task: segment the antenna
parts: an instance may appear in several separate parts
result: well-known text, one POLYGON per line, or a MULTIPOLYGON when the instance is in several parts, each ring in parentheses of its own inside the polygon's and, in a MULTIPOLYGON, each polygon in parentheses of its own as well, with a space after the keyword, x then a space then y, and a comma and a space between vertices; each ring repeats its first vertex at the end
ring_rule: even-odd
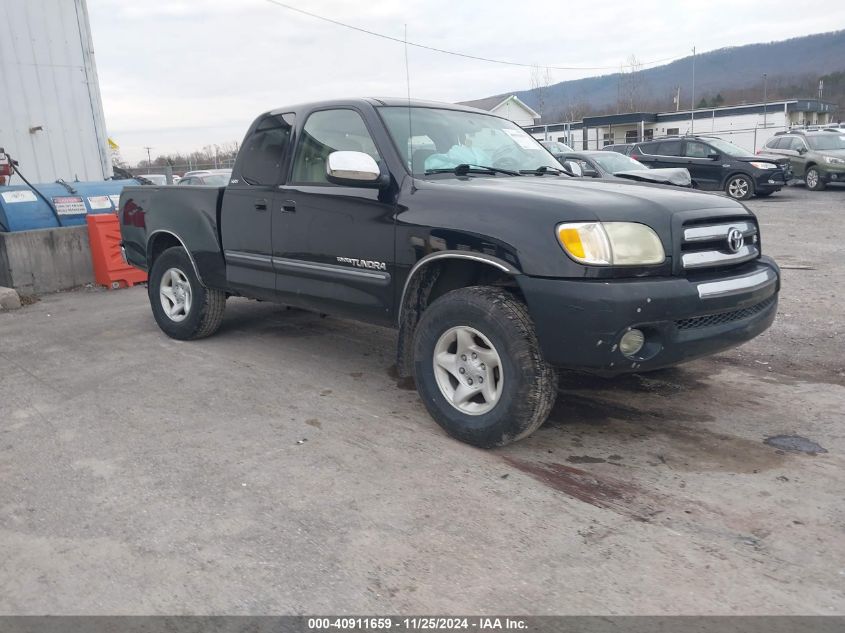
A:
POLYGON ((406 80, 408 111, 409 135, 407 149, 409 153, 408 159, 411 175, 413 188, 414 179, 413 172, 414 174, 413 156, 414 152, 412 124, 411 98, 409 64, 408 43, 407 32, 407 24, 404 24, 404 47, 406 74, 406 80))

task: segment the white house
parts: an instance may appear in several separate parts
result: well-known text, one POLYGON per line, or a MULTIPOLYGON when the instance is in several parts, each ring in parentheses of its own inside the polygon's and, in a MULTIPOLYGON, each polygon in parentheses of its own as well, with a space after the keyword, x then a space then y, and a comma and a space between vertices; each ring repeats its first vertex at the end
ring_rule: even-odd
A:
POLYGON ((542 116, 514 95, 502 96, 498 96, 472 101, 460 102, 460 105, 469 106, 488 111, 492 113, 509 119, 522 127, 533 126, 542 116))
POLYGON ((523 126, 537 139, 565 142, 576 149, 599 149, 605 145, 643 141, 662 136, 693 133, 717 135, 753 152, 759 149, 777 132, 798 126, 825 125, 834 122, 835 105, 815 99, 794 99, 782 101, 671 112, 655 113, 644 112, 586 117, 581 121, 529 126, 523 126))

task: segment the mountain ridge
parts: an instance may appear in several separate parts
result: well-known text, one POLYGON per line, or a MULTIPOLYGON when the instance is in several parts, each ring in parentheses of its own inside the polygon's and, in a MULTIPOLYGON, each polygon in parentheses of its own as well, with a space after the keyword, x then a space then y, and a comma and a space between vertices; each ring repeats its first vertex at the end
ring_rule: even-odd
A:
MULTIPOLYGON (((726 47, 698 54, 695 58, 695 106, 700 107, 702 98, 709 104, 731 105, 763 100, 764 85, 763 74, 767 75, 765 90, 767 100, 818 97, 818 79, 825 78, 824 100, 838 103, 840 115, 845 109, 845 29, 769 42, 726 47)), ((680 86, 680 110, 689 109, 691 102, 692 55, 665 64, 631 72, 605 74, 487 96, 484 100, 513 94, 543 115, 543 122, 577 120, 586 115, 636 111, 663 111, 675 109, 673 98, 680 86)))

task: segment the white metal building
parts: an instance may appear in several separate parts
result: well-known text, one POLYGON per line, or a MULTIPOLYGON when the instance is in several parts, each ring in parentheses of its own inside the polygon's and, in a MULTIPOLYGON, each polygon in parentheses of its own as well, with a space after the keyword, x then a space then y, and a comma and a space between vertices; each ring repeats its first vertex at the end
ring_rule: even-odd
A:
POLYGON ((662 136, 693 133, 717 135, 753 152, 759 149, 777 132, 797 126, 829 124, 834 121, 835 105, 815 99, 793 99, 793 100, 681 111, 677 112, 649 113, 645 112, 585 117, 582 121, 530 126, 525 128, 539 140, 557 140, 568 144, 576 149, 598 149, 608 144, 636 142, 662 136))
POLYGON ((499 96, 471 101, 461 102, 459 104, 485 110, 497 115, 508 119, 523 127, 532 126, 540 119, 541 115, 527 105, 513 94, 508 96, 499 96))
POLYGON ((57 179, 102 180, 112 175, 102 103, 99 89, 89 22, 85 0, 0 0, 0 146, 19 162, 22 173, 32 182, 51 182, 57 179))

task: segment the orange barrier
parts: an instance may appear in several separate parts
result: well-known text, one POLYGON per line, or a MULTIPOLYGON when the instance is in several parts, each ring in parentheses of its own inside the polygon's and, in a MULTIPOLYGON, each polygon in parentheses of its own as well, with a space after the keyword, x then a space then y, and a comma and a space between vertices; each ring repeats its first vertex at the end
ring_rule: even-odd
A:
POLYGON ((88 214, 87 223, 95 280, 97 284, 113 289, 124 287, 130 287, 147 280, 147 274, 143 271, 131 266, 124 261, 120 248, 121 236, 118 215, 111 213, 88 214))

